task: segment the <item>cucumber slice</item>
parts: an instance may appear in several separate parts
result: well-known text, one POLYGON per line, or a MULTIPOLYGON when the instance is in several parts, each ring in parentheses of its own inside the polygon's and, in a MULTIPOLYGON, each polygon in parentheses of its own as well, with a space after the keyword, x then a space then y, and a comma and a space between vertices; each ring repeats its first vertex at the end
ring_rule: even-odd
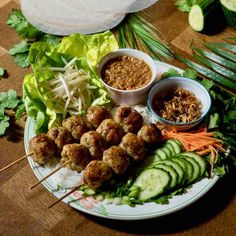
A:
POLYGON ((155 152, 155 154, 159 156, 162 160, 166 160, 168 157, 168 156, 165 151, 161 148, 159 150, 158 148, 155 152))
POLYGON ((185 173, 185 183, 189 183, 190 181, 193 177, 193 171, 194 169, 192 163, 191 163, 183 158, 180 157, 182 156, 179 156, 172 159, 172 160, 176 161, 174 162, 182 163, 186 166, 185 173))
POLYGON ((200 175, 201 177, 204 176, 205 172, 206 172, 207 166, 205 159, 201 157, 201 156, 196 153, 192 152, 183 152, 182 155, 192 158, 196 161, 197 161, 200 167, 200 175))
POLYGON ((181 156, 181 158, 185 159, 187 161, 192 164, 193 168, 192 176, 191 180, 190 178, 188 183, 192 183, 198 179, 201 175, 201 170, 200 166, 197 161, 196 161, 192 158, 190 158, 186 156, 181 156))
POLYGON ((172 166, 164 164, 165 163, 158 163, 154 166, 152 167, 160 169, 167 171, 169 174, 171 178, 170 184, 169 188, 173 188, 177 185, 178 181, 178 174, 174 168, 172 166))
POLYGON ((174 156, 175 154, 175 150, 173 146, 169 143, 166 142, 164 146, 163 145, 163 149, 169 149, 170 153, 171 153, 170 158, 174 156))
MULTIPOLYGON (((182 185, 183 184, 190 178, 192 177, 190 176, 189 178, 188 168, 190 168, 186 165, 188 165, 185 160, 178 158, 172 158, 171 160, 174 162, 179 164, 182 168, 184 172, 183 181, 182 185)), ((192 173, 192 166, 190 165, 191 170, 189 171, 191 171, 190 174, 192 173)))
POLYGON ((171 158, 172 157, 172 153, 171 150, 167 147, 163 147, 162 150, 166 153, 167 159, 171 158))
POLYGON ((148 169, 143 171, 136 179, 132 187, 131 188, 136 186, 140 188, 140 191, 138 195, 139 200, 144 201, 146 201, 164 192, 169 185, 171 178, 168 172, 161 169, 154 168, 152 169, 148 169))
POLYGON ((171 160, 164 160, 159 162, 158 164, 161 163, 159 164, 164 164, 172 167, 177 173, 178 174, 177 183, 179 185, 183 184, 185 177, 185 172, 183 168, 182 168, 180 164, 173 161, 172 162, 172 158, 171 160))
POLYGON ((179 141, 172 139, 170 139, 166 141, 166 143, 172 145, 173 148, 176 156, 178 154, 181 153, 182 149, 181 151, 181 143, 180 145, 179 141))
POLYGON ((236 1, 234 0, 220 0, 220 1, 222 8, 224 14, 227 21, 229 25, 236 29, 236 1))
POLYGON ((189 23, 189 24, 193 29, 194 30, 203 33, 209 34, 213 34, 217 33, 222 30, 225 26, 226 24, 223 12, 220 5, 218 0, 199 0, 197 4, 193 5, 190 10, 188 19, 189 23))
POLYGON ((204 26, 204 15, 203 11, 199 5, 194 5, 191 9, 189 14, 189 18, 188 18, 190 26, 196 31, 200 31, 199 32, 203 30, 204 26))

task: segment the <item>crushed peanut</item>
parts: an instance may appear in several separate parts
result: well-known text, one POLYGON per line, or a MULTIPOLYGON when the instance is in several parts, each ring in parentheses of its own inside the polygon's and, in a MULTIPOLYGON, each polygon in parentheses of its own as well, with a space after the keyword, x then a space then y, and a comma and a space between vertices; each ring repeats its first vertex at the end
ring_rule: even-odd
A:
POLYGON ((107 62, 103 68, 102 73, 102 77, 103 81, 112 87, 123 90, 134 90, 143 87, 148 84, 151 79, 152 75, 151 69, 150 69, 149 65, 142 60, 134 57, 126 56, 119 56, 107 62))
POLYGON ((175 88, 170 91, 169 90, 166 97, 159 97, 156 95, 153 100, 153 106, 156 113, 161 117, 167 120, 174 122, 189 122, 194 121, 200 117, 202 112, 202 105, 200 101, 196 98, 196 96, 187 90, 182 88, 175 88))

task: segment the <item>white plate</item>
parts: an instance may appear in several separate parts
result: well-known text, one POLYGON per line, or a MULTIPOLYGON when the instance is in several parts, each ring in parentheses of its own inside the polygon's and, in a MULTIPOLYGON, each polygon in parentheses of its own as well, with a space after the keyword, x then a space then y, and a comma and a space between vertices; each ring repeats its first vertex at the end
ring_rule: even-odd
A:
MULTIPOLYGON (((164 205, 153 203, 147 203, 133 207, 122 205, 106 204, 102 202, 98 202, 91 198, 92 197, 81 198, 81 192, 77 191, 72 194, 68 197, 63 200, 65 203, 78 210, 89 214, 101 217, 120 220, 136 220, 152 218, 161 216, 169 214, 179 210, 191 204, 201 197, 215 184, 219 177, 215 176, 211 179, 205 178, 198 182, 193 185, 188 191, 188 192, 182 195, 174 196, 171 200, 170 198, 169 204, 164 205)), ((26 124, 24 136, 24 140, 26 153, 29 153, 29 140, 35 135, 33 131, 34 127, 34 123, 32 119, 28 118, 26 124)), ((50 172, 50 169, 40 166, 36 163, 29 156, 28 160, 31 167, 34 173, 38 179, 42 178, 50 172)), ((43 185, 58 198, 64 195, 66 191, 65 189, 60 189, 59 190, 50 177, 45 182, 44 180, 43 185)), ((157 67, 159 76, 164 72, 171 68, 174 68, 180 71, 182 71, 177 68, 161 62, 156 62, 157 67)))

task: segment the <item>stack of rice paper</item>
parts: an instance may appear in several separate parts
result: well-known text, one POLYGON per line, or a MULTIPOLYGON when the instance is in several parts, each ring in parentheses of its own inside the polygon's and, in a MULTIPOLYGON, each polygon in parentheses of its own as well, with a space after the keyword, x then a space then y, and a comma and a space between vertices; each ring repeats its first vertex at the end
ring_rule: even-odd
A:
POLYGON ((22 13, 30 23, 41 31, 46 33, 58 35, 69 35, 73 33, 90 34, 104 31, 113 28, 123 20, 126 14, 143 10, 159 0, 20 0, 22 13))

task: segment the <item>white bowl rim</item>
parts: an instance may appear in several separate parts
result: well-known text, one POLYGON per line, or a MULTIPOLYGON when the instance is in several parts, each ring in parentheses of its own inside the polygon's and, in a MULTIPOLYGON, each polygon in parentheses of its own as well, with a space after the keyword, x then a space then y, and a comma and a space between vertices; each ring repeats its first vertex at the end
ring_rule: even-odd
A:
MULTIPOLYGON (((142 51, 136 49, 126 48, 122 48, 110 52, 105 55, 98 63, 96 69, 100 80, 104 85, 110 89, 118 92, 131 93, 141 91, 145 89, 150 87, 155 80, 157 76, 157 71, 154 60, 147 54, 142 51), (149 82, 144 86, 140 88, 132 90, 126 90, 118 89, 109 85, 106 83, 105 83, 101 77, 101 68, 100 71, 98 69, 100 68, 100 64, 110 56, 108 55, 114 54, 118 52, 123 52, 121 51, 127 52, 131 51, 136 52, 143 55, 148 58, 152 61, 152 65, 151 65, 145 61, 146 64, 148 64, 153 74, 149 82)), ((120 55, 115 56, 110 59, 120 56, 120 55)), ((136 56, 131 56, 134 57, 136 56)), ((103 65, 104 66, 106 63, 103 65)))
POLYGON ((200 121, 204 119, 208 113, 210 111, 212 102, 211 97, 209 93, 205 87, 199 82, 190 78, 189 78, 182 76, 172 76, 174 77, 170 77, 160 80, 149 90, 147 102, 148 107, 154 116, 155 116, 160 120, 171 125, 180 127, 182 126, 186 126, 190 125, 195 124, 197 125, 200 121), (209 104, 207 108, 203 114, 197 119, 193 121, 189 122, 175 122, 165 119, 160 116, 153 110, 150 96, 151 96, 151 94, 160 83, 165 83, 166 80, 171 80, 175 81, 177 79, 182 79, 182 81, 189 81, 196 86, 200 87, 205 93, 209 101, 209 104))

